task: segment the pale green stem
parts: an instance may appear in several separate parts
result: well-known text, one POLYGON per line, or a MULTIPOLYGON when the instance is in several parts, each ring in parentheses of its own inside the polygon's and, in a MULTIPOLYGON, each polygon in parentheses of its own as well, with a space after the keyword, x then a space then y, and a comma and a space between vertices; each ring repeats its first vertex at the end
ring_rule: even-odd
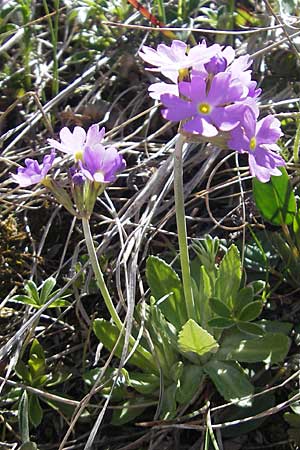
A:
POLYGON ((182 149, 185 141, 183 136, 179 134, 178 138, 175 145, 174 160, 174 188, 175 200, 176 216, 178 237, 180 258, 184 293, 187 311, 189 318, 195 319, 195 312, 190 270, 189 255, 188 250, 186 225, 185 216, 184 198, 183 177, 182 149))
MULTIPOLYGON (((105 282, 103 276, 98 260, 95 248, 92 237, 88 218, 82 217, 83 230, 86 243, 90 260, 95 276, 98 286, 103 297, 112 319, 120 332, 123 333, 124 331, 124 327, 122 322, 115 308, 108 290, 105 282)), ((157 367, 155 362, 150 352, 147 351, 143 346, 139 344, 136 350, 141 357, 147 360, 147 362, 151 364, 155 374, 157 371, 157 367)), ((132 335, 129 338, 129 347, 131 351, 137 344, 135 339, 132 335)))
POLYGON ((88 218, 83 217, 82 220, 84 235, 90 259, 91 264, 94 272, 97 283, 103 297, 112 319, 119 330, 123 332, 123 324, 115 308, 105 282, 103 276, 99 263, 95 249, 92 237, 88 218))
POLYGON ((296 125, 297 123, 297 128, 294 142, 293 149, 294 163, 296 163, 296 165, 299 161, 299 152, 300 134, 300 120, 298 119, 297 118, 296 125))

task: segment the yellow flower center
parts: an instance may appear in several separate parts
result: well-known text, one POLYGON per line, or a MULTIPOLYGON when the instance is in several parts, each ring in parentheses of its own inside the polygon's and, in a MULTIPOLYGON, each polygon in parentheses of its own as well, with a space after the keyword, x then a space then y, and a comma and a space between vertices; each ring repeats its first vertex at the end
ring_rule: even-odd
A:
POLYGON ((83 159, 83 151, 81 150, 77 150, 79 151, 74 152, 74 157, 75 161, 78 161, 83 159))
POLYGON ((211 106, 209 104, 205 103, 200 103, 198 106, 198 111, 203 114, 209 114, 211 110, 211 106))
POLYGON ((181 68, 183 69, 179 69, 178 74, 178 79, 179 83, 181 81, 185 81, 189 80, 189 70, 186 68, 181 68))
POLYGON ((254 137, 253 136, 250 140, 249 147, 251 151, 254 151, 256 147, 256 138, 254 137))

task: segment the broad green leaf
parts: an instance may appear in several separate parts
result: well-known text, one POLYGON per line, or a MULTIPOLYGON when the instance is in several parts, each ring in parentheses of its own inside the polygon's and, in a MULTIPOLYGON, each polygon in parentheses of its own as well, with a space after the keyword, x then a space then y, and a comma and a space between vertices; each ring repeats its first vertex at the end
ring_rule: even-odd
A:
POLYGON ((43 411, 40 404, 39 399, 36 395, 30 395, 29 400, 29 415, 30 421, 33 425, 34 427, 38 427, 40 424, 42 420, 43 416, 43 411))
POLYGON ((257 324, 258 323, 246 322, 237 322, 237 326, 240 331, 244 333, 246 333, 253 336, 263 336, 265 333, 262 327, 257 324))
POLYGON ((146 265, 146 278, 152 294, 157 301, 168 295, 168 297, 158 305, 166 319, 174 325, 177 330, 187 321, 187 315, 182 284, 176 272, 166 262, 159 258, 154 256, 149 256, 146 265))
POLYGON ((27 295, 33 299, 38 306, 39 303, 39 295, 38 290, 36 285, 33 281, 29 280, 25 283, 24 287, 25 291, 26 291, 27 295))
POLYGON ((249 286, 253 287, 254 295, 258 295, 264 289, 266 285, 266 282, 262 280, 255 280, 257 281, 253 281, 249 286))
POLYGON ((160 380, 158 376, 154 374, 148 373, 130 372, 129 375, 129 382, 131 387, 141 394, 149 395, 150 394, 159 389, 160 384, 160 380))
MULTIPOLYGON (((242 419, 255 416, 258 414, 263 413, 267 410, 275 405, 275 397, 273 393, 268 393, 258 397, 252 399, 252 405, 248 407, 230 406, 224 410, 222 417, 223 423, 226 422, 240 421, 242 419)), ((247 421, 243 423, 239 422, 238 426, 234 425, 226 427, 222 431, 222 437, 230 437, 241 436, 254 430, 258 428, 269 417, 262 414, 260 419, 253 420, 247 421)))
POLYGON ((56 300, 48 307, 50 308, 63 307, 67 307, 71 306, 71 303, 68 301, 62 298, 60 298, 56 300))
POLYGON ((216 352, 218 348, 218 344, 212 335, 210 334, 193 320, 194 319, 189 319, 182 328, 179 334, 178 339, 178 346, 182 352, 192 352, 197 354, 201 356, 209 352, 216 352))
POLYGON ((215 318, 210 320, 208 323, 209 326, 213 328, 220 329, 224 329, 229 328, 235 325, 236 322, 232 319, 225 318, 219 317, 220 318, 215 318))
POLYGON ((235 304, 235 309, 236 313, 238 313, 247 305, 253 301, 254 294, 254 290, 252 286, 248 286, 243 288, 238 292, 238 293, 234 302, 235 304))
POLYGON ((31 385, 32 381, 32 378, 30 372, 25 364, 22 360, 19 360, 16 365, 15 367, 15 371, 18 376, 24 381, 30 385, 31 385))
MULTIPOLYGON (((107 321, 103 319, 95 319, 93 323, 93 330, 99 341, 103 343, 106 348, 110 351, 112 351, 119 337, 120 333, 116 326, 107 321)), ((144 348, 140 345, 138 345, 133 354, 129 360, 129 363, 139 367, 142 371, 158 373, 157 367, 152 355, 144 348)), ((121 356, 124 343, 124 337, 122 336, 116 349, 115 355, 120 358, 121 356)))
POLYGON ((285 168, 280 168, 282 175, 280 176, 271 176, 269 183, 263 183, 255 178, 253 180, 253 194, 257 206, 264 219, 275 225, 282 225, 284 224, 289 225, 293 223, 294 218, 296 211, 296 202, 291 183, 285 168))
POLYGON ((111 424, 114 425, 120 426, 132 421, 137 417, 139 417, 146 408, 147 407, 141 405, 147 401, 141 397, 142 398, 137 397, 137 398, 132 399, 122 402, 122 409, 114 409, 113 415, 111 420, 111 424), (139 407, 140 403, 141 406, 139 407))
POLYGON ((24 295, 16 295, 11 298, 11 301, 13 301, 24 304, 30 305, 36 307, 41 307, 37 304, 36 304, 35 300, 31 297, 24 295))
POLYGON ((272 333, 278 333, 289 334, 293 327, 293 324, 288 322, 284 322, 273 320, 268 320, 262 319, 264 320, 257 321, 256 324, 260 326, 264 331, 272 333))
POLYGON ((225 337, 221 345, 218 355, 220 359, 222 354, 229 360, 233 360, 242 362, 257 363, 255 362, 277 363, 284 360, 288 352, 290 344, 289 338, 283 334, 279 333, 267 333, 263 336, 259 337, 250 337, 242 333, 236 332, 225 337))
POLYGON ((184 364, 183 370, 182 374, 180 378, 180 384, 176 392, 176 399, 179 404, 184 405, 188 404, 192 399, 201 386, 203 382, 204 378, 204 374, 202 368, 198 366, 190 364, 184 364))
POLYGON ((46 280, 45 280, 41 287, 40 298, 40 305, 44 305, 47 301, 56 284, 56 279, 52 277, 50 277, 46 280))
POLYGON ((227 306, 226 304, 216 298, 211 298, 210 301, 210 306, 213 312, 217 314, 219 316, 223 318, 230 318, 231 316, 231 311, 227 306))
POLYGON ((242 275, 240 257, 238 249, 235 245, 231 245, 231 246, 223 258, 220 264, 219 268, 217 282, 216 280, 215 296, 226 304, 227 304, 230 309, 232 306, 232 299, 234 299, 239 289, 242 275))
POLYGON ((56 372, 54 373, 52 372, 50 377, 46 384, 48 386, 46 387, 51 387, 56 386, 59 384, 63 383, 72 377, 72 373, 68 372, 56 372))
POLYGON ((44 351, 37 339, 34 339, 30 349, 28 364, 34 385, 36 385, 36 380, 40 377, 45 374, 46 368, 45 356, 44 351))
POLYGON ((166 419, 171 419, 175 417, 177 407, 176 400, 177 385, 174 383, 165 389, 164 390, 162 396, 162 406, 160 414, 161 419, 168 420, 166 419))
POLYGON ((19 403, 18 414, 19 428, 21 436, 22 443, 26 443, 26 442, 30 441, 29 428, 28 404, 28 395, 26 391, 24 391, 22 395, 19 403))
POLYGON ((257 300, 246 305, 241 311, 238 316, 238 320, 248 322, 255 320, 261 313, 263 308, 263 303, 261 300, 257 300))
POLYGON ((44 361, 45 361, 45 354, 43 348, 40 343, 39 343, 37 339, 34 339, 30 349, 30 354, 29 352, 30 357, 33 355, 35 355, 40 359, 44 361))
POLYGON ((194 297, 195 308, 199 324, 206 329, 208 320, 210 319, 212 315, 211 310, 209 304, 209 300, 211 296, 212 292, 211 283, 210 278, 205 267, 201 266, 198 270, 199 276, 195 280, 197 284, 198 288, 198 293, 194 297))
POLYGON ((149 318, 147 321, 147 327, 157 351, 157 355, 162 367, 167 365, 166 370, 168 371, 171 366, 176 363, 178 359, 177 338, 177 331, 175 327, 171 323, 166 320, 157 303, 155 303, 155 299, 151 296, 150 303, 150 313, 149 318), (159 355, 158 349, 160 349, 162 354, 163 362, 159 355))
MULTIPOLYGON (((237 401, 242 398, 253 394, 254 388, 249 379, 239 364, 235 362, 212 360, 203 366, 204 371, 207 373, 224 399, 228 401, 237 401)), ((250 404, 250 400, 245 400, 239 404, 240 406, 250 404)))

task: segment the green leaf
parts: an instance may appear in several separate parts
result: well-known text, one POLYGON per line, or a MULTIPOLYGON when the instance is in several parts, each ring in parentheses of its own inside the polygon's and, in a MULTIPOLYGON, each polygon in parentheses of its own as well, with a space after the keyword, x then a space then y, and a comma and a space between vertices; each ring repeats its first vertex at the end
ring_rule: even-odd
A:
MULTIPOLYGON (((229 362, 214 360, 212 360, 204 365, 203 369, 209 376, 224 399, 228 401, 236 401, 242 398, 253 394, 254 388, 247 376, 241 367, 237 362, 229 362)), ((250 404, 250 400, 246 400, 239 402, 240 406, 245 406, 250 404)))
POLYGON ((211 319, 208 323, 208 325, 213 328, 220 329, 224 329, 229 328, 235 325, 237 323, 232 319, 223 318, 219 317, 221 318, 217 318, 211 319))
POLYGON ((248 322, 255 320, 261 313, 263 308, 263 303, 261 300, 257 300, 246 305, 239 314, 237 318, 241 321, 248 322))
POLYGON ((44 305, 49 299, 50 295, 54 288, 56 284, 56 279, 52 277, 50 277, 46 280, 45 280, 41 287, 40 300, 40 305, 44 305))
POLYGON ((26 291, 27 295, 33 299, 38 306, 39 304, 39 295, 38 290, 36 285, 33 281, 29 280, 25 283, 24 287, 25 291, 26 291))
POLYGON ((205 267, 201 266, 199 272, 199 264, 197 274, 195 271, 195 281, 198 287, 197 295, 194 295, 194 299, 196 314, 197 314, 198 322, 202 327, 206 329, 208 320, 210 319, 212 315, 211 310, 209 305, 209 301, 212 293, 211 283, 210 278, 205 267))
POLYGON ((39 358, 37 355, 33 354, 29 360, 28 359, 28 363, 30 370, 30 371, 32 378, 32 384, 37 387, 39 384, 41 380, 40 379, 42 376, 44 383, 47 379, 47 377, 45 374, 46 369, 45 360, 39 358))
POLYGON ((49 307, 50 308, 63 307, 67 307, 71 306, 71 303, 68 301, 62 298, 59 298, 53 302, 49 307))
POLYGON ((280 168, 282 175, 280 176, 271 176, 269 183, 263 183, 255 178, 253 180, 253 194, 257 206, 264 219, 275 225, 282 225, 284 224, 289 225, 293 223, 294 218, 296 211, 296 202, 291 183, 285 168, 280 168))
POLYGON ((43 348, 37 339, 34 339, 30 349, 30 353, 29 354, 31 358, 33 356, 31 355, 36 355, 37 357, 45 362, 45 354, 43 348))
POLYGON ((148 373, 130 372, 129 374, 130 386, 134 389, 141 394, 149 395, 150 394, 159 389, 160 384, 160 380, 158 376, 157 375, 148 373))
POLYGON ((223 258, 220 264, 218 273, 218 277, 216 282, 215 293, 216 297, 225 303, 230 308, 232 305, 232 300, 236 295, 239 289, 242 275, 240 258, 238 249, 235 245, 231 245, 231 246, 223 258))
POLYGON ((184 364, 182 374, 180 378, 180 384, 176 392, 176 400, 179 404, 184 405, 188 404, 192 399, 201 386, 203 382, 204 378, 204 374, 202 368, 198 366, 190 364, 184 364))
POLYGON ((34 427, 38 427, 40 424, 42 420, 43 416, 43 411, 40 405, 39 398, 35 395, 30 395, 29 400, 29 415, 30 421, 34 427))
POLYGON ((295 215, 293 223, 293 231, 296 239, 297 247, 300 248, 300 211, 299 209, 295 215))
POLYGON ((18 376, 24 381, 30 385, 31 385, 32 381, 32 378, 30 372, 25 364, 22 360, 19 360, 16 365, 15 367, 15 371, 18 376))
POLYGON ((244 333, 246 333, 255 336, 263 336, 265 333, 262 327, 255 323, 245 322, 237 322, 237 325, 238 329, 244 333))
POLYGON ((24 391, 22 395, 19 403, 18 414, 19 428, 21 436, 22 443, 26 443, 26 442, 30 441, 29 430, 28 409, 28 396, 26 391, 24 391))
POLYGON ((176 400, 177 384, 174 383, 169 386, 163 391, 162 402, 162 406, 160 414, 160 418, 165 420, 174 418, 176 414, 177 404, 176 405, 176 400))
POLYGON ((178 329, 187 321, 187 315, 182 284, 176 272, 166 262, 159 258, 154 256, 149 256, 146 265, 146 278, 152 294, 157 301, 168 295, 168 296, 163 302, 159 303, 159 307, 166 319, 174 325, 178 329))
POLYGON ((268 320, 262 319, 264 320, 257 321, 256 324, 260 326, 264 331, 272 333, 278 333, 289 334, 293 327, 293 324, 288 322, 284 322, 273 320, 268 320))
POLYGON ((24 295, 18 295, 14 296, 9 300, 14 301, 19 303, 26 304, 31 306, 38 307, 39 308, 40 306, 36 304, 35 300, 31 297, 24 295))
POLYGON ((254 290, 252 286, 248 286, 243 288, 238 292, 234 302, 235 304, 235 311, 238 313, 247 305, 253 301, 254 294, 254 290))
POLYGON ((257 363, 255 362, 277 363, 284 360, 288 352, 290 344, 289 338, 283 334, 279 333, 267 333, 263 336, 259 337, 255 337, 245 338, 246 334, 236 332, 225 337, 221 345, 220 352, 217 354, 220 359, 222 354, 228 359, 242 362, 257 363))
POLYGON ((139 417, 146 408, 145 406, 139 406, 139 404, 143 404, 146 402, 144 398, 140 398, 136 397, 138 398, 128 400, 122 403, 123 409, 114 409, 113 416, 110 424, 120 426, 130 422, 137 417, 139 417))
POLYGON ((194 319, 189 319, 182 328, 179 334, 178 339, 178 346, 182 352, 192 352, 197 354, 201 356, 209 352, 215 352, 218 348, 218 344, 212 335, 210 334, 193 320, 194 319))
MULTIPOLYGON (((120 333, 116 326, 107 321, 103 319, 95 319, 93 323, 93 330, 99 341, 103 343, 105 347, 110 351, 112 351, 119 337, 120 333)), ((128 362, 138 367, 143 371, 148 371, 152 372, 157 373, 158 371, 156 364, 150 352, 149 352, 143 347, 139 344, 136 348, 135 351, 131 357, 128 362)), ((124 336, 122 336, 116 349, 115 355, 120 358, 121 356, 124 343, 124 336)))
POLYGON ((230 318, 231 316, 231 312, 230 310, 225 303, 224 303, 216 298, 211 298, 210 301, 210 305, 213 312, 220 316, 224 318, 230 318))
POLYGON ((253 281, 250 285, 253 289, 254 293, 254 295, 258 295, 264 289, 266 285, 266 282, 262 280, 255 280, 257 281, 253 281))
POLYGON ((275 405, 275 397, 273 393, 268 393, 252 399, 252 405, 248 407, 230 406, 223 411, 222 418, 222 422, 229 422, 238 421, 238 426, 235 425, 229 426, 222 430, 222 437, 233 437, 245 435, 256 429, 261 426, 264 421, 268 419, 268 416, 261 415, 259 419, 252 420, 242 423, 241 419, 252 417, 264 412, 275 405))

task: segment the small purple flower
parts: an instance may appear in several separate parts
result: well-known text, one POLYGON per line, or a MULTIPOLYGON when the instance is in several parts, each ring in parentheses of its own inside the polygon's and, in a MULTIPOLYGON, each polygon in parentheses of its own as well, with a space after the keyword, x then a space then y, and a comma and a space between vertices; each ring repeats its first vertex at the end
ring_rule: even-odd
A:
POLYGON ((11 175, 12 180, 17 183, 21 187, 26 187, 42 182, 51 168, 56 155, 54 150, 52 150, 50 155, 44 156, 43 161, 40 165, 37 160, 34 160, 29 158, 25 159, 25 163, 26 167, 19 167, 17 173, 11 175))
POLYGON ((88 180, 103 183, 109 183, 115 181, 117 173, 125 169, 126 165, 125 161, 122 156, 118 152, 116 148, 112 147, 106 148, 100 144, 93 147, 85 147, 82 161, 79 161, 79 165, 82 173, 88 180))
POLYGON ((193 76, 191 82, 179 82, 179 91, 183 98, 168 94, 161 95, 161 100, 166 108, 162 112, 163 118, 173 121, 186 121, 183 126, 183 130, 193 133, 198 133, 206 137, 212 137, 218 135, 218 130, 225 131, 229 131, 238 125, 239 121, 237 106, 232 103, 238 102, 243 94, 243 86, 237 80, 233 80, 230 73, 219 73, 213 77, 209 91, 207 93, 207 84, 205 79, 201 76, 193 76), (231 114, 231 105, 234 106, 234 114, 231 114))
POLYGON ((280 122, 274 116, 270 115, 257 122, 252 110, 247 108, 243 115, 243 119, 240 125, 231 132, 231 138, 227 145, 232 149, 243 153, 246 152, 249 154, 249 165, 251 174, 256 177, 262 182, 268 182, 271 175, 280 176, 282 172, 277 168, 285 165, 285 161, 277 152, 281 149, 275 144, 282 134, 280 127, 280 122))
POLYGON ((170 48, 164 44, 159 44, 156 50, 146 46, 143 46, 139 56, 148 63, 156 67, 157 68, 148 68, 148 70, 161 72, 166 77, 170 79, 176 84, 180 72, 186 69, 193 67, 194 65, 208 62, 219 50, 221 48, 217 43, 207 48, 205 41, 189 49, 187 45, 183 42, 178 40, 173 40, 170 48))
POLYGON ((85 147, 87 146, 92 147, 96 145, 101 143, 105 133, 105 129, 104 127, 99 130, 99 125, 95 124, 90 126, 87 133, 82 127, 76 126, 73 131, 73 133, 66 127, 62 128, 60 132, 60 137, 61 143, 53 139, 48 139, 48 142, 52 147, 70 155, 73 155, 76 161, 82 159, 82 155, 85 147))

